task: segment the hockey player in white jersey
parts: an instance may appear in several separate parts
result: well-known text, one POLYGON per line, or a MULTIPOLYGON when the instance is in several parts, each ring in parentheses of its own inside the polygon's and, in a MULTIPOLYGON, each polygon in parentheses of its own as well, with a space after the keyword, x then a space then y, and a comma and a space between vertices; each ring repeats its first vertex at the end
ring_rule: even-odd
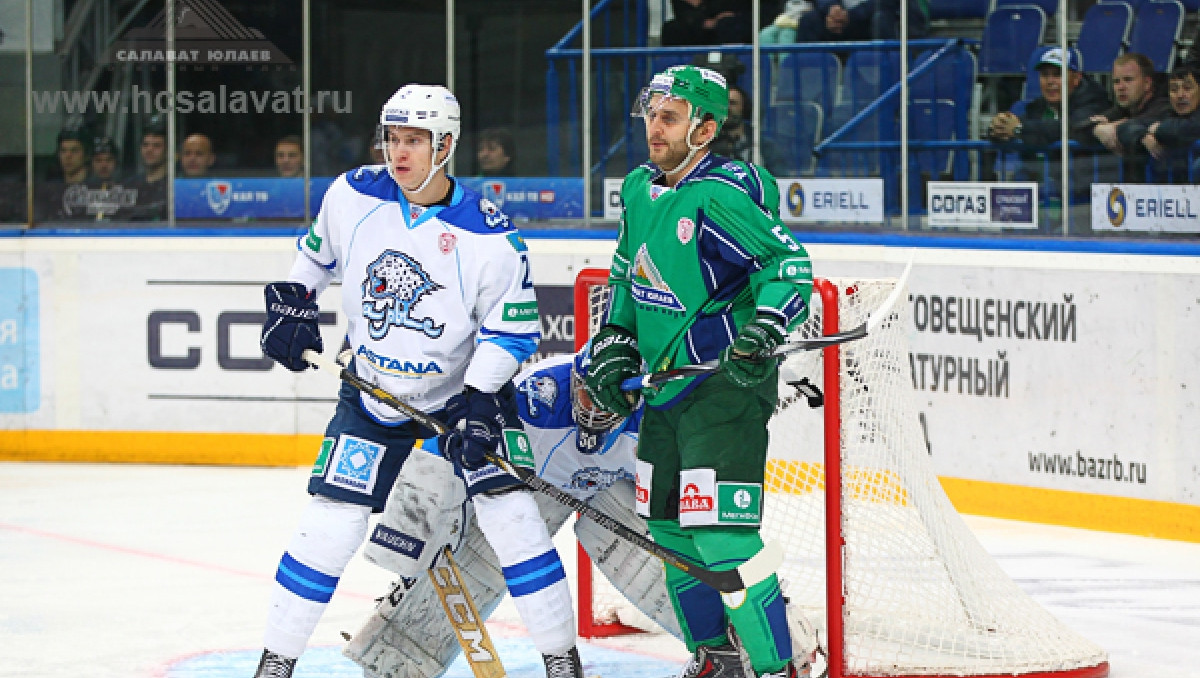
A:
MULTIPOLYGON (((460 108, 452 92, 440 86, 406 85, 390 98, 381 112, 379 136, 386 164, 350 170, 333 182, 308 233, 298 240, 299 253, 286 281, 266 285, 267 316, 261 340, 263 352, 293 371, 305 370, 304 349, 322 350, 316 298, 331 282, 342 281, 340 305, 348 320, 347 337, 353 357, 350 370, 447 424, 450 432, 439 437, 402 414, 344 385, 308 484, 311 497, 276 572, 257 677, 289 677, 351 557, 367 537, 369 515, 383 511, 402 466, 417 464, 442 480, 431 500, 470 498, 481 530, 495 550, 522 617, 554 678, 582 678, 575 642, 573 611, 565 573, 530 492, 514 478, 486 461, 485 455, 503 451, 503 428, 519 427, 512 377, 540 340, 540 324, 525 244, 506 216, 489 201, 455 181, 444 169, 460 137, 460 108)), ((406 544, 377 529, 370 540, 380 548, 403 550, 406 544)), ((437 548, 396 554, 427 568, 437 548)))

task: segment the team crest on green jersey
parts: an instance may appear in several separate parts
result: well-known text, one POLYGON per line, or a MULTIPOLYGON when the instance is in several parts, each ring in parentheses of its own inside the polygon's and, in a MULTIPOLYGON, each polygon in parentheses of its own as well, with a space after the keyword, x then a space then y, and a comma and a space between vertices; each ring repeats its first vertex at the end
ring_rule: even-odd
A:
POLYGON ((645 244, 642 244, 635 257, 632 281, 632 295, 638 303, 671 312, 683 312, 685 308, 663 278, 649 255, 645 244))

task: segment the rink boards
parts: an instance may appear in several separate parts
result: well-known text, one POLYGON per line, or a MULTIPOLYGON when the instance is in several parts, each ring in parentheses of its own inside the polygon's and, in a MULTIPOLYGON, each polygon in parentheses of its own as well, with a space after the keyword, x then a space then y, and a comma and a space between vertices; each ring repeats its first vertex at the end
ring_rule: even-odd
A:
MULTIPOLYGON (((1195 395, 1200 389, 1200 352, 1193 349, 1200 318, 1200 259, 1180 256, 932 248, 911 250, 915 263, 907 299, 913 403, 937 472, 960 511, 1200 541, 1200 426, 1195 395)), ((292 237, 29 237, 0 239, 0 459, 251 465, 307 465, 315 458, 321 432, 332 410, 336 381, 321 372, 294 375, 262 358, 258 346, 263 284, 286 275, 296 250, 292 237)), ((540 238, 532 232, 527 237, 543 317, 544 351, 563 352, 572 346, 571 283, 580 267, 607 266, 612 240, 540 238)), ((817 276, 896 276, 911 251, 878 245, 810 245, 817 276)), ((321 298, 325 346, 339 345, 345 321, 333 290, 321 298)))

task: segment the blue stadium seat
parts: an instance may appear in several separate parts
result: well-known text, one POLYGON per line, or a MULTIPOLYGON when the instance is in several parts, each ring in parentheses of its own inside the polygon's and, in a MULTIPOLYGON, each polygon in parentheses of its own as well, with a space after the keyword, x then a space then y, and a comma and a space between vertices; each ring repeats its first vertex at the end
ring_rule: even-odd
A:
MULTIPOLYGON (((955 101, 947 99, 913 99, 909 106, 909 140, 933 141, 938 140, 955 140, 960 138, 956 129, 956 121, 959 116, 955 101)), ((938 180, 943 173, 951 171, 954 152, 950 150, 919 150, 910 152, 909 157, 912 168, 918 173, 924 173, 934 180, 938 180)))
POLYGON ((1024 74, 1028 57, 1041 42, 1046 22, 1045 12, 1039 7, 1032 5, 1012 5, 993 10, 988 16, 985 24, 980 53, 979 71, 981 75, 999 75, 1024 74))
MULTIPOLYGON (((956 46, 942 55, 930 70, 912 79, 909 84, 909 99, 948 99, 960 101, 967 101, 972 97, 976 75, 977 65, 975 55, 965 46, 956 46)), ((918 54, 913 66, 910 70, 915 70, 937 51, 929 50, 918 54)))
MULTIPOLYGON (((910 102, 926 101, 942 107, 937 113, 939 121, 946 126, 942 131, 942 139, 970 139, 970 120, 976 75, 976 60, 974 54, 964 46, 959 46, 942 54, 930 70, 912 79, 909 86, 910 102), (936 102, 953 102, 952 116, 947 119, 944 105, 936 102)), ((965 180, 968 169, 966 153, 957 153, 946 157, 952 157, 956 179, 965 180)), ((915 68, 937 52, 929 51, 918 55, 915 68)), ((914 124, 910 120, 910 134, 914 124)))
POLYGON ((1110 72, 1113 62, 1127 44, 1130 29, 1132 25, 1133 12, 1130 6, 1123 2, 1099 2, 1088 9, 1083 19, 1077 44, 1084 70, 1091 73, 1110 72))
POLYGON ((1058 10, 1058 0, 996 0, 994 9, 999 9, 1002 7, 1018 5, 1034 5, 1040 7, 1046 16, 1054 16, 1058 10))
POLYGON ((991 9, 992 0, 928 0, 929 19, 938 19, 985 18, 991 9))
POLYGON ((795 102, 816 102, 822 109, 825 114, 831 113, 836 101, 837 88, 840 80, 841 65, 834 53, 824 52, 795 52, 784 55, 775 69, 771 92, 771 100, 774 105, 795 102))
POLYGON ((899 82, 900 74, 899 52, 895 50, 881 51, 858 50, 851 53, 846 62, 844 73, 844 78, 846 89, 846 99, 858 109, 872 102, 893 85, 899 82))
POLYGON ((782 159, 778 168, 774 168, 783 175, 812 175, 814 168, 814 157, 811 152, 822 132, 824 116, 824 110, 817 102, 807 101, 801 101, 771 106, 764 118, 763 144, 772 143, 780 152, 782 159))
POLYGON ((1153 62, 1156 71, 1167 72, 1173 66, 1175 53, 1183 23, 1184 11, 1182 4, 1176 0, 1157 0, 1143 3, 1137 10, 1129 43, 1129 52, 1144 54, 1153 62))
MULTIPOLYGON (((1030 101, 1041 96, 1040 81, 1037 72, 1034 70, 1041 57, 1046 51, 1058 48, 1054 45, 1045 45, 1037 47, 1030 55, 1026 68, 1026 77, 1021 99, 1030 101)), ((1075 55, 1076 58, 1081 60, 1086 69, 1087 62, 1082 60, 1082 56, 1077 48, 1070 48, 1075 55)))
MULTIPOLYGON (((881 176, 882 158, 883 152, 829 150, 817 158, 816 176, 881 176)), ((863 120, 845 136, 841 138, 842 141, 869 142, 885 140, 891 141, 898 140, 897 109, 894 102, 880 108, 863 120)), ((850 120, 864 108, 849 101, 837 103, 832 117, 823 126, 826 139, 850 120)))

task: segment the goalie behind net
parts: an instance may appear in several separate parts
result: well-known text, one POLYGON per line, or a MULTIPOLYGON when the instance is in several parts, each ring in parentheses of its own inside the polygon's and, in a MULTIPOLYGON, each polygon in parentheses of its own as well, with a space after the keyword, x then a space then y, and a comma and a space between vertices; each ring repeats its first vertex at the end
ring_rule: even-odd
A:
MULTIPOLYGON (((789 600, 818 625, 823 645, 829 636, 827 615, 829 592, 844 592, 841 638, 829 638, 831 676, 1053 675, 1080 678, 1108 675, 1106 652, 1066 627, 1020 590, 983 549, 952 506, 936 478, 910 402, 911 381, 904 311, 896 311, 865 339, 841 345, 837 375, 825 380, 822 350, 792 354, 781 368, 780 404, 770 426, 771 441, 765 490, 763 538, 779 540, 788 556, 779 573, 789 600), (825 546, 827 525, 823 446, 827 428, 840 455, 841 509, 842 552, 840 581, 827 581, 827 571, 837 573, 837 562, 827 568, 825 546), (811 408, 787 381, 804 377, 823 387, 829 408, 830 390, 838 392, 841 425, 824 424, 825 411, 811 408)), ((839 330, 861 325, 894 288, 895 280, 838 280, 819 282, 837 302, 839 330)), ((576 331, 594 333, 607 299, 606 270, 583 270, 577 282, 577 300, 587 299, 588 322, 579 317, 576 331)), ((616 593, 597 581, 593 600, 581 601, 580 612, 624 619, 629 612, 616 593)), ((820 295, 814 290, 812 316, 791 338, 812 338, 835 330, 822 327, 820 295)))

